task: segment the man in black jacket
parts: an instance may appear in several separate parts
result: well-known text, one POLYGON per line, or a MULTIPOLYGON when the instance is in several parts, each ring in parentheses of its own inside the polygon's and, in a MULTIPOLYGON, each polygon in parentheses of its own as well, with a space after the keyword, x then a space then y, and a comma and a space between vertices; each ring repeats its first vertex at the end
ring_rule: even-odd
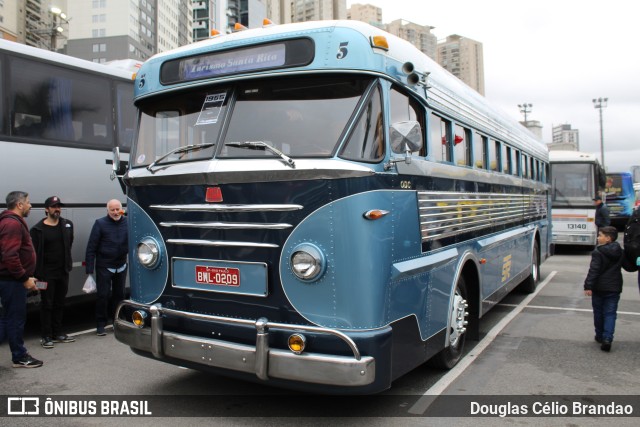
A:
POLYGON ((584 283, 585 296, 591 296, 594 317, 595 339, 601 346, 601 350, 609 352, 613 341, 617 312, 617 308, 623 284, 621 269, 623 260, 623 252, 621 247, 616 241, 618 233, 616 227, 606 226, 599 229, 598 234, 598 247, 593 251, 589 271, 584 283))
POLYGON ((596 207, 595 220, 595 225, 599 228, 610 225, 610 215, 609 208, 603 202, 601 196, 596 196, 593 200, 596 207))
POLYGON ((86 274, 93 274, 95 265, 97 294, 96 309, 97 336, 106 336, 105 327, 108 321, 109 315, 113 316, 117 304, 124 299, 127 268, 128 240, 127 227, 127 218, 123 216, 124 212, 120 201, 113 199, 107 203, 107 216, 97 219, 93 225, 86 251, 86 274))
POLYGON ((65 301, 68 289, 69 274, 72 269, 71 249, 74 238, 74 230, 72 222, 61 216, 61 209, 64 205, 58 196, 53 196, 46 199, 44 204, 46 217, 31 228, 30 233, 36 253, 36 265, 35 276, 42 283, 46 283, 46 288, 40 288, 41 302, 40 308, 41 330, 41 344, 43 348, 54 348, 54 342, 63 343, 75 342, 75 339, 62 332, 62 324, 65 301))

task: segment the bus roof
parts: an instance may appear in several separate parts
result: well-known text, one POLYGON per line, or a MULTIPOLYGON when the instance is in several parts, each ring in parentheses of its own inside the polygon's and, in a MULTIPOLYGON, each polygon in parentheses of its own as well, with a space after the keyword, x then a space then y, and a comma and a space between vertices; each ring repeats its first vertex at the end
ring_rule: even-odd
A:
POLYGON ((73 67, 122 78, 131 80, 135 77, 135 73, 118 67, 114 67, 54 52, 6 40, 0 39, 0 51, 7 51, 31 57, 39 58, 49 62, 56 63, 69 67, 73 67))
MULTIPOLYGON (((430 106, 457 121, 470 126, 492 137, 513 142, 517 147, 546 160, 548 151, 546 145, 527 129, 503 111, 493 106, 481 95, 444 69, 409 42, 361 21, 342 20, 338 21, 313 21, 269 26, 241 31, 219 36, 155 55, 143 64, 138 76, 145 75, 146 86, 136 85, 136 99, 158 92, 168 91, 185 83, 158 85, 161 65, 167 61, 209 53, 288 39, 309 37, 336 45, 336 50, 319 50, 310 64, 275 70, 251 70, 251 76, 319 71, 350 72, 362 72, 379 75, 383 74, 389 79, 411 89, 430 106), (418 74, 427 75, 426 88, 408 82, 408 75, 403 70, 403 66, 409 62, 418 74), (337 47, 341 41, 349 41, 348 48, 351 56, 347 59, 336 57, 337 47), (388 50, 372 47, 373 36, 384 36, 388 43, 388 50), (361 54, 365 50, 375 55, 361 54)), ((227 79, 247 77, 247 73, 242 72, 221 77, 227 79)), ((204 80, 188 82, 189 86, 203 84, 204 80)))

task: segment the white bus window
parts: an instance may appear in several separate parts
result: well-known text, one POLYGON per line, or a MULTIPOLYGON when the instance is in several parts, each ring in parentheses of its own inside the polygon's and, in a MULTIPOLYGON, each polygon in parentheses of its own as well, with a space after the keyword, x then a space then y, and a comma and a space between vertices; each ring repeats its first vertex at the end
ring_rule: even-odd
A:
POLYGON ((434 114, 431 114, 429 128, 430 126, 430 153, 435 161, 442 161, 451 162, 449 151, 448 141, 450 140, 450 129, 449 122, 434 114))
POLYGON ((110 88, 108 80, 93 76, 77 73, 47 64, 39 64, 35 66, 31 63, 18 58, 12 58, 10 65, 12 84, 10 88, 9 96, 12 112, 11 135, 27 137, 33 140, 44 139, 107 148, 113 147, 113 137, 112 106, 110 88))
POLYGON ((462 166, 471 166, 470 155, 469 134, 469 130, 460 125, 455 124, 453 145, 454 151, 454 160, 457 165, 462 166))
POLYGON ((133 90, 131 84, 118 83, 116 87, 117 105, 116 104, 118 132, 118 139, 117 143, 122 152, 129 152, 131 148, 135 132, 136 111, 133 102, 133 90))
POLYGON ((369 162, 382 160, 385 148, 383 119, 380 96, 380 90, 376 88, 365 108, 352 133, 347 143, 341 152, 340 157, 351 160, 369 162))

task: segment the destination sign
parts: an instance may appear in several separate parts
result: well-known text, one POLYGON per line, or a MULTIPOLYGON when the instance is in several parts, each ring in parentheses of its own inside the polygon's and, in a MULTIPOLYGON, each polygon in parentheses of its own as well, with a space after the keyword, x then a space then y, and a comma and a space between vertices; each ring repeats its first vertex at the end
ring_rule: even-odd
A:
POLYGON ((210 52, 186 58, 173 59, 164 63, 161 68, 161 83, 168 84, 197 80, 207 79, 239 73, 308 65, 314 59, 314 43, 311 39, 302 38, 229 50, 210 52))

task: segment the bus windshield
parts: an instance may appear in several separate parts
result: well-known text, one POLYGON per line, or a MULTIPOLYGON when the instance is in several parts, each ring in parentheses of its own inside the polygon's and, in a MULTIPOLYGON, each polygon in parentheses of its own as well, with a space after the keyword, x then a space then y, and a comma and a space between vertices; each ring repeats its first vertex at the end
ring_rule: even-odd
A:
POLYGON ((342 134, 367 88, 372 82, 372 78, 345 76, 326 77, 316 76, 299 78, 254 80, 233 85, 202 88, 177 95, 168 96, 161 100, 144 100, 139 103, 141 114, 134 166, 212 158, 216 152, 217 158, 257 158, 286 156, 297 157, 329 157, 333 155, 342 134), (193 150, 176 150, 185 146, 196 146, 203 144, 213 144, 208 148, 193 150), (223 144, 213 146, 223 134, 223 144), (175 154, 166 155, 175 150, 175 154))
POLYGON ((551 171, 553 179, 553 185, 554 191, 552 196, 553 206, 567 206, 591 204, 596 191, 594 181, 593 164, 581 163, 574 164, 570 163, 557 163, 551 165, 551 171))

